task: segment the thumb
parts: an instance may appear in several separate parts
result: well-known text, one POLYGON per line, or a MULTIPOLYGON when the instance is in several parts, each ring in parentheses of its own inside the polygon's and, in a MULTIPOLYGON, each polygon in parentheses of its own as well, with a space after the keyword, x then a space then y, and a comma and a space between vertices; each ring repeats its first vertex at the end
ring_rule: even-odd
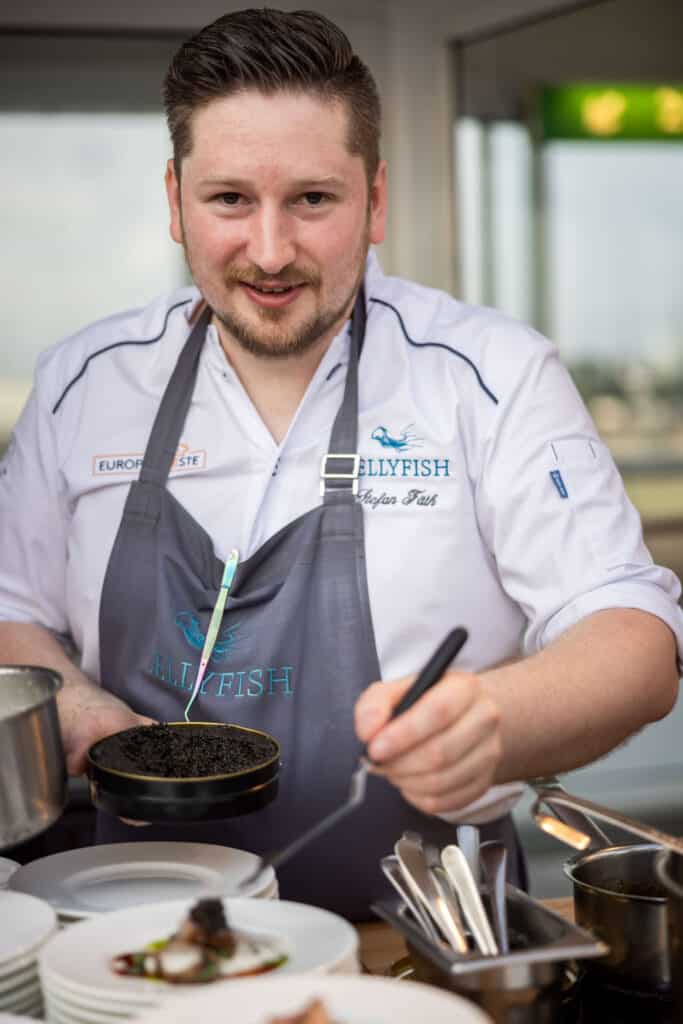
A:
POLYGON ((367 687, 357 700, 354 712, 355 728, 358 739, 366 744, 384 727, 391 717, 393 709, 405 694, 415 679, 415 675, 398 680, 374 683, 367 687))
POLYGON ((158 724, 158 720, 139 714, 136 716, 138 724, 142 726, 158 724))

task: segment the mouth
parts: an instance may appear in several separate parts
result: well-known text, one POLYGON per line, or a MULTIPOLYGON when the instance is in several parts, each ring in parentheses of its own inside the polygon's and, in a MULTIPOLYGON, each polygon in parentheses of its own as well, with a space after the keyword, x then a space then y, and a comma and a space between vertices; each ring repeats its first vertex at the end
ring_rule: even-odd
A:
POLYGON ((280 308, 292 304, 298 297, 306 286, 305 284, 285 285, 274 284, 270 285, 266 284, 252 285, 245 282, 240 282, 241 287, 252 302, 263 308, 280 308))

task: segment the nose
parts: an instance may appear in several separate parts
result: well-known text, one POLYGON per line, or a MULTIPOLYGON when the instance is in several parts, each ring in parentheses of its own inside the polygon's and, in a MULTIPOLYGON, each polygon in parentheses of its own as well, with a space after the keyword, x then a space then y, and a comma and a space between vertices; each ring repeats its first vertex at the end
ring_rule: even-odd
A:
POLYGON ((285 212, 273 206, 263 205, 250 219, 247 255, 251 262, 267 275, 276 275, 294 261, 296 249, 293 233, 293 226, 285 212))

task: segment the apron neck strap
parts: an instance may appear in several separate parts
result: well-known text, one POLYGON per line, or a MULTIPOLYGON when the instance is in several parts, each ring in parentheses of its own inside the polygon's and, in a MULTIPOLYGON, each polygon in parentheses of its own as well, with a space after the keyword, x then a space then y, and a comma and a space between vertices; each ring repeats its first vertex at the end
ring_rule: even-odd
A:
POLYGON ((170 380, 159 405, 143 460, 140 475, 140 482, 165 484, 178 451, 178 447, 193 393, 199 364, 199 359, 212 313, 208 306, 201 314, 194 326, 179 356, 170 380))
POLYGON ((348 365, 343 399, 331 432, 328 454, 323 457, 321 468, 321 482, 320 491, 325 503, 353 502, 358 489, 359 456, 357 450, 358 426, 358 367, 360 355, 364 341, 367 315, 364 284, 361 284, 355 301, 351 322, 351 334, 348 365))

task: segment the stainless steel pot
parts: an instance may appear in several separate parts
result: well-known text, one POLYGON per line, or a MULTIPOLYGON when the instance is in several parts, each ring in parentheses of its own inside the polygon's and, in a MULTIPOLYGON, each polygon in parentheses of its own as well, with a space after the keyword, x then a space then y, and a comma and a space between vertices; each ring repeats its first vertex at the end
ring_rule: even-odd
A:
POLYGON ((57 673, 47 668, 27 666, 0 666, 0 849, 11 847, 30 838, 44 830, 61 815, 66 799, 66 769, 55 699, 63 681, 57 673))
POLYGON ((668 922, 672 977, 672 985, 678 1020, 683 1020, 683 856, 669 850, 663 850, 657 855, 655 867, 657 875, 668 894, 668 922))
POLYGON ((673 978, 683 967, 679 953, 671 948, 669 932, 669 917, 675 906, 657 874, 657 858, 664 847, 673 864, 683 863, 683 841, 596 804, 556 789, 537 790, 538 798, 531 813, 542 829, 581 849, 580 840, 585 839, 584 849, 593 838, 590 852, 567 863, 565 870, 574 883, 574 901, 577 922, 600 936, 612 948, 609 957, 590 965, 590 970, 601 975, 601 981, 622 988, 651 993, 668 993, 673 978), (616 826, 647 840, 646 844, 597 848, 598 842, 587 828, 583 837, 576 830, 581 825, 575 820, 558 828, 555 819, 540 812, 544 804, 560 815, 567 809, 616 826))
POLYGON ((653 844, 640 844, 631 846, 611 847, 575 858, 564 865, 565 874, 573 881, 576 924, 593 932, 609 946, 610 951, 606 957, 590 962, 590 969, 601 981, 627 989, 651 992, 667 991, 671 983, 671 961, 667 931, 668 921, 667 894, 656 875, 656 860, 661 848, 653 844))

